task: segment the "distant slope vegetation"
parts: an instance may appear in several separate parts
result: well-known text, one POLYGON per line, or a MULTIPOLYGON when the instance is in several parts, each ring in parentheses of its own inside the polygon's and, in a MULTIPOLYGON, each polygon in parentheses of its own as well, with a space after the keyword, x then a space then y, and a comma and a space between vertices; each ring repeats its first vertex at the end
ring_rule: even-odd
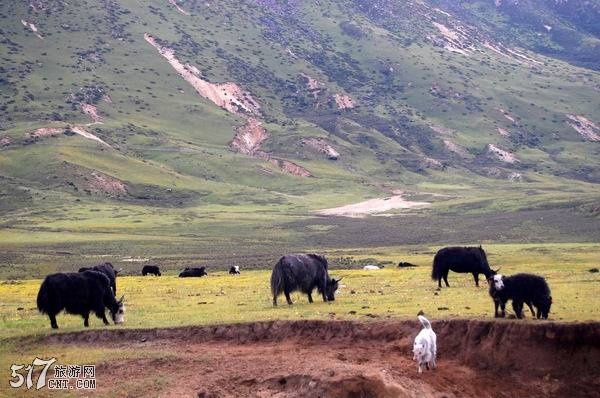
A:
POLYGON ((556 57, 579 66, 600 71, 600 1, 596 0, 581 1, 577 0, 506 0, 462 1, 432 0, 432 2, 442 8, 476 24, 479 28, 492 32, 501 41, 529 49, 551 57, 556 57))
MULTIPOLYGON (((600 207, 597 194, 600 181, 600 46, 597 2, 541 1, 453 1, 325 0, 317 2, 261 0, 179 1, 84 0, 73 2, 54 0, 3 1, 0 7, 0 208, 5 233, 113 233, 210 239, 233 234, 254 235, 257 228, 267 228, 275 241, 284 236, 274 228, 314 216, 317 210, 399 193, 433 204, 418 214, 480 214, 526 210, 570 208, 584 216, 596 217, 600 207)), ((311 226, 306 233, 319 235, 328 230, 311 226)))

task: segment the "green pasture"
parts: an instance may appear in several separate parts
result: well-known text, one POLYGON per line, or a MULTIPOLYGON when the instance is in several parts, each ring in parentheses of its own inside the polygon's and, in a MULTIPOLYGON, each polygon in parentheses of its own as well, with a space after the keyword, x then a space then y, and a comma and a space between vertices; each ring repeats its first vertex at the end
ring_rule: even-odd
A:
MULTIPOLYGON (((278 319, 344 319, 363 320, 411 318, 421 309, 433 318, 458 316, 465 317, 489 317, 493 308, 484 280, 477 289, 470 275, 451 273, 449 278, 450 288, 437 289, 437 284, 430 279, 432 254, 401 252, 389 247, 360 254, 353 252, 332 252, 329 256, 331 260, 331 276, 343 279, 335 302, 325 303, 315 294, 316 302, 309 306, 305 296, 298 293, 293 294, 295 305, 288 307, 283 296, 279 298, 280 305, 276 308, 272 307, 269 282, 271 269, 243 270, 242 275, 232 276, 223 271, 209 271, 209 277, 179 279, 174 271, 167 272, 160 277, 123 276, 118 278, 118 295, 125 294, 127 313, 125 325, 109 327, 128 328, 171 327, 187 325, 204 325, 278 319), (370 262, 389 265, 380 270, 368 271, 335 267, 337 263, 342 263, 345 255, 362 264, 370 262), (401 269, 395 266, 398 258, 419 265, 414 268, 401 269)), ((491 268, 501 267, 501 273, 531 272, 545 276, 551 288, 554 301, 551 318, 556 321, 583 321, 600 319, 600 309, 590 305, 600 291, 600 274, 589 272, 591 268, 598 267, 599 244, 573 244, 529 245, 486 245, 491 268)), ((47 316, 38 313, 35 300, 41 279, 7 280, 0 284, 1 339, 52 333, 47 316)), ((60 314, 58 321, 60 328, 58 332, 83 330, 81 317, 60 314)), ((100 320, 92 318, 90 328, 104 328, 100 320)))
MULTIPOLYGON (((209 277, 179 279, 175 270, 169 270, 161 277, 123 276, 118 278, 118 295, 125 294, 126 320, 124 324, 105 326, 94 315, 90 319, 90 329, 134 329, 239 323, 269 320, 288 320, 309 319, 371 321, 395 319, 414 319, 420 309, 431 319, 457 317, 493 319, 493 303, 488 295, 486 282, 481 279, 479 288, 475 287, 471 275, 451 273, 448 279, 452 287, 437 289, 437 283, 430 279, 431 261, 437 247, 389 247, 328 252, 332 277, 343 278, 335 301, 326 303, 314 292, 314 304, 309 304, 305 295, 293 293, 294 305, 288 307, 283 296, 279 296, 279 307, 272 306, 269 282, 271 264, 263 264, 263 269, 243 270, 241 275, 233 276, 222 270, 209 271, 209 277), (366 263, 378 263, 386 266, 381 270, 369 271, 352 268, 366 263), (396 268, 398 259, 419 265, 413 268, 396 268)), ((60 329, 51 330, 47 316, 37 312, 35 299, 42 279, 4 280, 0 285, 0 369, 8 370, 13 363, 28 363, 34 358, 60 357, 61 363, 109 364, 111 360, 168 359, 174 354, 156 349, 142 350, 116 350, 99 347, 72 346, 63 344, 45 345, 37 342, 40 337, 51 334, 86 330, 81 317, 62 314, 57 318, 60 329)), ((580 322, 600 319, 600 309, 594 305, 600 292, 600 273, 589 272, 599 265, 600 244, 525 244, 485 245, 492 268, 501 267, 501 273, 530 272, 545 276, 551 288, 554 302, 549 321, 566 322, 580 322)), ((0 396, 19 396, 24 390, 11 390, 3 382, 0 386, 0 396)), ((129 395, 134 386, 111 387, 109 394, 129 395)), ((163 381, 145 378, 144 383, 159 383, 151 387, 158 392, 164 387, 163 381)), ((504 319, 500 322, 528 322, 532 319, 527 309, 524 313, 529 320, 504 319)), ((32 391, 27 392, 39 397, 52 393, 46 389, 32 391)))

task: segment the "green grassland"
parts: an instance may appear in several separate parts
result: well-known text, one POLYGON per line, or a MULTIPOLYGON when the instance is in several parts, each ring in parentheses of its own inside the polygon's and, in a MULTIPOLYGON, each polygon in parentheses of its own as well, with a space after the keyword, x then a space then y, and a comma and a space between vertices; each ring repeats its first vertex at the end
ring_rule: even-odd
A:
MULTIPOLYGON (((489 317, 492 307, 484 280, 481 287, 476 288, 470 274, 451 274, 449 280, 451 287, 438 290, 436 282, 430 280, 431 262, 435 248, 413 247, 410 251, 406 248, 384 248, 347 252, 333 251, 329 254, 332 276, 344 279, 335 303, 324 303, 317 300, 312 306, 298 293, 293 296, 297 305, 272 307, 269 283, 271 263, 262 263, 262 270, 244 270, 240 276, 229 276, 225 270, 209 269, 209 277, 178 279, 176 271, 166 271, 162 277, 123 276, 118 279, 118 294, 125 294, 127 302, 127 321, 124 328, 162 327, 244 322, 274 319, 379 319, 411 317, 421 309, 433 317, 463 316, 470 317, 489 317), (369 263, 384 265, 383 270, 367 271, 355 268, 369 263), (418 267, 407 269, 396 268, 398 259, 415 263, 418 267)), ((600 276, 588 270, 598 266, 597 260, 600 247, 596 244, 512 244, 508 245, 486 245, 488 258, 492 268, 501 268, 501 273, 533 272, 545 276, 552 289, 554 300, 552 320, 581 321, 600 319, 600 310, 590 305, 598 291, 600 276)), ((51 333, 46 316, 38 315, 35 299, 40 283, 39 279, 7 280, 0 285, 2 332, 2 338, 51 333)), ((77 316, 59 316, 60 331, 82 330, 82 322, 77 316)), ((104 327, 99 320, 94 319, 91 327, 104 327)))
MULTIPOLYGON (((551 315, 553 321, 600 320, 596 303, 600 279, 588 269, 600 266, 599 142, 587 141, 567 124, 566 114, 581 115, 598 124, 600 73, 518 48, 541 63, 536 68, 480 48, 466 56, 449 52, 425 38, 441 34, 425 16, 434 12, 423 2, 386 2, 389 13, 362 9, 352 1, 303 2, 282 11, 255 1, 178 2, 190 15, 180 14, 168 1, 48 1, 46 10, 36 11, 24 1, 0 3, 0 315, 0 369, 59 352, 63 361, 103 363, 118 355, 161 356, 161 352, 117 353, 107 350, 40 346, 35 339, 48 334, 84 330, 80 317, 59 316, 60 331, 51 331, 47 317, 36 312, 35 299, 43 275, 108 261, 123 269, 118 290, 126 295, 127 321, 110 329, 168 327, 285 319, 413 319, 421 308, 431 317, 491 317, 493 307, 485 286, 476 289, 469 275, 450 274, 451 288, 438 291, 429 276, 432 257, 438 248, 452 244, 484 244, 492 266, 508 274, 526 271, 546 276, 555 299, 551 315), (262 121, 269 135, 261 148, 276 158, 290 160, 310 170, 313 177, 303 178, 287 174, 269 162, 233 152, 228 146, 245 118, 230 114, 199 96, 143 38, 148 32, 173 49, 177 58, 198 68, 205 79, 213 83, 236 82, 261 103, 262 121), (295 306, 271 307, 268 271, 281 255, 290 252, 323 252, 331 259, 332 276, 344 278, 336 302, 308 304, 304 296, 294 294, 295 306), (393 216, 358 219, 316 216, 314 211, 390 195, 393 190, 403 190, 409 199, 431 202, 427 208, 391 212, 393 216), (71 134, 29 140, 26 135, 41 127, 68 127, 92 122, 78 107, 83 103, 95 104, 104 121, 85 127, 111 147, 71 134), (302 143, 302 138, 323 138, 341 153, 335 162, 302 143), (209 277, 190 280, 177 279, 178 271, 189 265, 208 265, 209 277), (104 191, 93 184, 95 174, 125 184, 125 192, 104 191), (491 143, 515 154, 519 161, 508 165, 487 152, 491 143), (158 263, 165 272, 162 278, 139 277, 142 263, 158 263), (359 106, 339 110, 331 100, 332 94, 348 94, 359 106), (303 73, 323 84, 320 94, 308 89, 303 73), (43 41, 22 25, 21 19, 35 23, 43 41), (230 265, 241 265, 243 274, 234 278, 225 273, 230 265), (367 262, 386 266, 374 273, 359 270, 367 262), (398 260, 420 265, 413 269, 396 269, 398 260), (465 151, 461 154, 449 150, 443 140, 449 140, 465 151), (32 343, 25 348, 18 344, 24 338, 32 343)), ((450 28, 474 22, 436 16, 450 28)), ((493 13, 485 17, 504 25, 506 21, 493 13)), ((94 317, 90 329, 106 328, 94 317)))
MULTIPOLYGON (((160 277, 123 276, 118 278, 118 292, 126 297, 126 322, 121 325, 104 326, 99 319, 91 317, 89 329, 132 329, 223 324, 273 320, 318 319, 372 321, 394 319, 413 319, 421 309, 432 319, 456 317, 491 319, 493 315, 493 304, 483 280, 479 288, 475 287, 471 275, 451 273, 449 279, 451 287, 438 289, 436 283, 430 279, 430 265, 436 247, 386 247, 371 250, 333 251, 328 254, 332 269, 330 275, 343 278, 335 301, 324 303, 318 296, 313 304, 309 304, 305 295, 293 293, 294 306, 288 306, 281 295, 278 307, 272 307, 269 283, 270 270, 242 270, 242 275, 232 276, 223 270, 209 270, 208 277, 179 279, 175 271, 167 271, 160 277), (386 266, 382 270, 366 271, 355 268, 369 262, 386 266), (398 259, 415 263, 418 267, 401 269, 396 267, 398 259)), ((519 272, 530 272, 545 276, 552 290, 553 304, 550 316, 551 321, 566 322, 600 320, 600 310, 594 305, 600 286, 600 273, 589 273, 590 268, 598 268, 599 244, 568 244, 511 244, 486 246, 489 262, 493 268, 501 267, 501 272, 507 275, 519 272)), ((59 355, 62 363, 106 364, 113 358, 168 358, 158 350, 115 351, 97 347, 84 349, 61 344, 48 346, 37 344, 38 338, 51 334, 86 330, 80 316, 58 315, 58 331, 51 330, 47 316, 37 313, 35 299, 41 280, 37 279, 5 280, 0 286, 0 368, 7 369, 14 363, 29 362, 36 356, 43 358, 59 355)), ((16 394, 2 385, 0 395, 16 394)), ((506 319, 500 322, 529 322, 506 319)), ((264 263, 261 268, 270 268, 272 264, 264 263)), ((526 309, 525 316, 531 320, 531 314, 526 309)), ((44 389, 36 393, 44 395, 44 389)))

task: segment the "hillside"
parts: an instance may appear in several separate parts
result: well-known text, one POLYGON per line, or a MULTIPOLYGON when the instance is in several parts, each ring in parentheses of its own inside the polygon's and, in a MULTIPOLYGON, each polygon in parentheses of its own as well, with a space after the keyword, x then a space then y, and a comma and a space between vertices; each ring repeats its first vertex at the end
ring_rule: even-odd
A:
MULTIPOLYGON (((409 215, 412 229, 395 244, 411 243, 412 231, 423 236, 417 243, 495 240, 593 241, 598 239, 600 164, 600 45, 597 2, 511 1, 268 1, 99 0, 91 1, 25 0, 0 4, 0 193, 1 235, 8 264, 23 264, 22 249, 37 247, 41 257, 56 251, 133 254, 164 253, 165 248, 202 253, 327 247, 331 232, 338 247, 361 245, 363 227, 392 231, 398 219, 370 218, 362 221, 318 215, 317 211, 393 195, 403 195, 405 207, 384 211, 409 215), (444 235, 423 233, 440 221, 448 231, 444 235), (486 226, 493 222, 493 232, 478 226, 479 234, 464 233, 474 225, 486 226), (496 219, 505 213, 511 222, 496 219), (422 202, 414 208, 405 202, 422 202), (335 231, 351 230, 341 237, 335 231)), ((388 244, 388 238, 369 235, 368 245, 388 244)))

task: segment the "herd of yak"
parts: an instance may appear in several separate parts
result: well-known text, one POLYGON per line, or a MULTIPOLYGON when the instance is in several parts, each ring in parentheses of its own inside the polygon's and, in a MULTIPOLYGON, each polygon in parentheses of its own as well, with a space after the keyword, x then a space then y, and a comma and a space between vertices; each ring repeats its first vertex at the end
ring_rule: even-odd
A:
MULTIPOLYGON (((485 251, 480 247, 447 247, 438 251, 433 259, 432 279, 437 281, 440 289, 442 278, 448 287, 448 271, 473 274, 475 284, 479 287, 479 274, 484 275, 488 282, 490 295, 495 305, 495 317, 505 317, 505 304, 511 299, 514 312, 518 318, 523 318, 523 305, 528 305, 534 317, 547 319, 552 302, 550 290, 544 278, 536 275, 523 273, 510 276, 503 276, 489 267, 485 251)), ((124 298, 116 299, 116 279, 118 272, 109 262, 89 268, 83 267, 76 273, 57 273, 46 276, 40 288, 37 298, 38 309, 49 316, 52 328, 57 328, 56 315, 63 310, 68 313, 83 316, 86 328, 89 324, 89 315, 92 311, 108 325, 104 310, 108 309, 115 324, 123 322, 125 313, 124 298)), ((290 294, 296 290, 308 295, 308 302, 313 303, 312 293, 315 287, 325 302, 334 300, 340 279, 330 278, 328 271, 328 262, 324 256, 317 254, 291 254, 281 257, 274 267, 271 276, 271 290, 273 297, 273 305, 277 306, 277 297, 283 293, 288 304, 292 304, 290 294)), ((207 274, 204 267, 185 268, 178 277, 200 277, 207 274)), ((161 275, 159 267, 155 265, 145 265, 142 270, 142 275, 161 275)), ((240 274, 239 266, 234 266, 229 269, 229 274, 240 274)))

